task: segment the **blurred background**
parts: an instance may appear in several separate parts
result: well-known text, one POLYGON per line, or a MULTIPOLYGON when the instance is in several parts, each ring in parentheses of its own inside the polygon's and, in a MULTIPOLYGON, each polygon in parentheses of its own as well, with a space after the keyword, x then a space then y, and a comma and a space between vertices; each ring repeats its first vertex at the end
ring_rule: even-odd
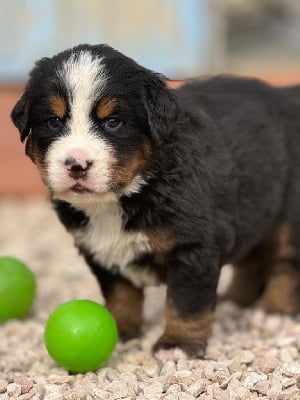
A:
POLYGON ((21 94, 29 72, 35 61, 42 57, 49 56, 80 43, 107 43, 149 68, 167 75, 172 81, 203 75, 221 73, 231 73, 259 77, 269 82, 280 85, 300 82, 300 0, 75 0, 0 0, 0 183, 0 196, 46 196, 46 192, 34 167, 29 159, 25 158, 23 145, 19 142, 18 133, 10 121, 9 115, 13 106, 21 94))

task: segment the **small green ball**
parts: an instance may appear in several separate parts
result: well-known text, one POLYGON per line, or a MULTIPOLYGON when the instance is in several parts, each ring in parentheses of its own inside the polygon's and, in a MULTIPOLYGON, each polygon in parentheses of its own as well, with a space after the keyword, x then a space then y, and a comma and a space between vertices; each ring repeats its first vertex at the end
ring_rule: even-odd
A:
POLYGON ((88 300, 72 300, 61 305, 52 312, 46 324, 44 337, 47 350, 55 362, 70 372, 75 373, 85 373, 89 371, 94 371, 104 364, 110 357, 116 345, 118 338, 117 327, 114 319, 108 310, 104 307, 95 302, 88 300))
POLYGON ((10 319, 20 318, 26 316, 30 309, 36 294, 36 284, 34 275, 30 269, 22 262, 15 258, 7 256, 0 257, 0 322, 4 322, 10 319))

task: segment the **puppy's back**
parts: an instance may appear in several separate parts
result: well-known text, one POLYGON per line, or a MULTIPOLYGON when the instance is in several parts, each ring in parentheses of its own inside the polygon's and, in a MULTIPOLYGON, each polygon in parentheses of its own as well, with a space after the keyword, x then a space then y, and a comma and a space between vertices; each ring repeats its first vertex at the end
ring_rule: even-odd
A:
MULTIPOLYGON (((278 216, 282 207, 290 161, 288 146, 286 145, 287 119, 284 109, 289 107, 286 103, 289 97, 281 90, 270 86, 259 80, 226 76, 218 76, 207 80, 191 81, 178 90, 178 98, 187 113, 197 114, 198 110, 203 110, 212 121, 215 127, 215 131, 211 138, 212 147, 216 141, 222 141, 224 145, 224 151, 228 153, 232 163, 231 179, 236 182, 237 188, 236 192, 237 196, 235 207, 238 216, 236 219, 237 247, 240 247, 240 243, 249 243, 257 241, 262 232, 267 231, 278 216)), ((201 147, 201 130, 199 130, 199 144, 201 147)), ((216 169, 221 169, 223 165, 217 165, 216 169)))

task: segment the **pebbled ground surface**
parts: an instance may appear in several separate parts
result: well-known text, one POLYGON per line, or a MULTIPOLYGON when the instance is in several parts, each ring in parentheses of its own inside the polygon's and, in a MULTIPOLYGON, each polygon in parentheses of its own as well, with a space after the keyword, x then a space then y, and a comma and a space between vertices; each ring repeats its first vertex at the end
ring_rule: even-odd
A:
MULTIPOLYGON (((151 355, 150 348, 162 331, 163 323, 162 316, 164 288, 148 288, 145 312, 146 321, 143 338, 118 345, 114 354, 106 366, 93 373, 70 375, 51 360, 44 346, 43 333, 45 323, 51 311, 61 303, 76 298, 88 298, 96 301, 103 302, 96 282, 73 246, 72 240, 57 220, 48 202, 41 200, 25 200, 5 199, 0 202, 0 255, 12 255, 26 262, 36 274, 38 286, 38 295, 31 313, 26 319, 6 322, 0 326, 0 399, 45 399, 49 400, 94 399, 141 399, 190 400, 194 399, 241 400, 256 399, 293 400, 300 399, 300 316, 293 318, 287 316, 269 315, 258 309, 242 310, 230 303, 223 303, 217 306, 217 317, 205 360, 187 360, 181 350, 161 351, 155 357, 151 355)), ((230 274, 230 270, 226 267, 222 281, 224 285, 230 274)))

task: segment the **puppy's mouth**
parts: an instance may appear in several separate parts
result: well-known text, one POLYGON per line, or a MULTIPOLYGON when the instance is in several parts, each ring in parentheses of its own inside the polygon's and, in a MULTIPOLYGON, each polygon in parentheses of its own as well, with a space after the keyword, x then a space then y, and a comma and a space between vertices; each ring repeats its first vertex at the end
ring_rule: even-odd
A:
POLYGON ((78 182, 73 185, 70 190, 75 193, 80 194, 86 194, 93 193, 93 191, 82 184, 83 183, 78 182))

